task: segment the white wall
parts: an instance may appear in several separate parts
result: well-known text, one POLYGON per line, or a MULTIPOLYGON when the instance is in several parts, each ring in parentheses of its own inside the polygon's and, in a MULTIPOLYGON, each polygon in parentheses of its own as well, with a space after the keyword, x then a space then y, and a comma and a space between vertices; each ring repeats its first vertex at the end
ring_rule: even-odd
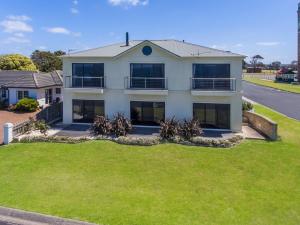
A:
POLYGON ((72 122, 72 99, 101 100, 105 100, 105 113, 110 117, 119 112, 125 113, 126 117, 130 117, 130 101, 161 101, 166 103, 166 118, 170 118, 174 116, 178 119, 192 118, 193 114, 192 103, 224 103, 231 104, 231 129, 235 131, 240 131, 242 122, 241 98, 242 58, 193 58, 183 59, 172 55, 156 47, 149 44, 153 49, 151 56, 144 56, 141 50, 143 46, 115 59, 101 58, 63 58, 63 68, 65 76, 71 76, 72 72, 72 63, 104 63, 104 71, 106 78, 106 88, 103 94, 82 93, 78 94, 69 89, 64 89, 64 116, 63 121, 68 124, 72 122), (231 77, 237 78, 237 92, 236 96, 220 97, 211 96, 207 97, 192 97, 190 89, 190 84, 192 76, 192 67, 193 63, 229 63, 231 66, 231 77), (124 94, 124 85, 125 77, 130 77, 130 63, 165 63, 165 75, 168 80, 168 96, 129 95, 124 94))
MULTIPOLYGON (((18 102, 17 95, 17 91, 28 91, 29 93, 29 97, 32 98, 36 99, 39 103, 40 106, 44 106, 46 104, 45 101, 45 89, 52 89, 53 96, 53 100, 55 100, 57 96, 58 98, 59 96, 62 101, 62 95, 56 94, 55 89, 56 87, 51 87, 47 88, 34 89, 14 88, 9 88, 9 104, 15 104, 18 102)), ((63 91, 63 88, 58 86, 57 87, 62 89, 60 90, 63 91)))

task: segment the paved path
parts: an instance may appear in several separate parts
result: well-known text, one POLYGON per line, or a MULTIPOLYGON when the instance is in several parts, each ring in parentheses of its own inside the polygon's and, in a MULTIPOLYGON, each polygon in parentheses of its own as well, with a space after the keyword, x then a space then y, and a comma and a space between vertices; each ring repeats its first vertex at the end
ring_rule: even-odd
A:
POLYGON ((243 85, 244 97, 264 105, 273 109, 287 116, 295 119, 300 120, 300 94, 296 94, 282 91, 266 87, 259 86, 245 81, 243 81, 243 85))
POLYGON ((97 225, 95 224, 85 222, 62 218, 41 214, 39 213, 29 212, 21 210, 3 207, 0 206, 0 225, 97 225))

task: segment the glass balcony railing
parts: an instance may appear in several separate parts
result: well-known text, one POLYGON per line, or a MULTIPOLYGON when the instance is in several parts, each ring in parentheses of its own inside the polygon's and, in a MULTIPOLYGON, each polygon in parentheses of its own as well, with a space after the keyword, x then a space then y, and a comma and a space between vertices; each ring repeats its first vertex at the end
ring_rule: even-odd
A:
POLYGON ((66 76, 65 79, 65 87, 68 88, 105 88, 105 82, 106 80, 104 76, 96 77, 90 77, 72 76, 66 76))
POLYGON ((236 91, 236 79, 234 78, 192 78, 191 81, 191 88, 192 90, 207 91, 236 91))

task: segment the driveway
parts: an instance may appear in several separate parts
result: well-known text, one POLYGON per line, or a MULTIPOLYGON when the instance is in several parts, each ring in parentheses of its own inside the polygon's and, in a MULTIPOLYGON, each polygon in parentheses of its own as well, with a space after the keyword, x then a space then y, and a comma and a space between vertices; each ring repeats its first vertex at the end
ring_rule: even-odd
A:
POLYGON ((287 116, 295 119, 300 120, 300 94, 296 94, 282 91, 266 87, 260 86, 244 81, 243 82, 243 92, 244 90, 243 96, 249 99, 264 105, 277 111, 287 116))
POLYGON ((4 124, 9 122, 15 124, 17 124, 25 121, 29 119, 29 117, 33 117, 36 113, 37 112, 31 113, 17 113, 0 110, 0 144, 2 144, 3 140, 3 128, 4 124))

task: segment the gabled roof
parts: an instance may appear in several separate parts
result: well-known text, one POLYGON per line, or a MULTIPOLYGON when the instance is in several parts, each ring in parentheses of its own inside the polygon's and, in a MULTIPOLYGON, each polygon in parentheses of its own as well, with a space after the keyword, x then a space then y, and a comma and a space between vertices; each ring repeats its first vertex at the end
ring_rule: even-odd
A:
POLYGON ((54 71, 50 73, 45 73, 29 71, 0 71, 0 87, 15 88, 32 88, 36 89, 41 88, 55 86, 62 86, 63 84, 62 78, 61 75, 61 71, 54 71))
POLYGON ((61 57, 67 57, 65 58, 72 57, 115 57, 120 55, 144 43, 149 42, 156 46, 157 46, 166 51, 179 57, 197 57, 195 58, 202 57, 237 57, 244 58, 245 56, 227 51, 220 50, 202 46, 181 41, 173 40, 134 40, 129 42, 129 47, 124 43, 119 43, 106 46, 73 53, 61 57))

